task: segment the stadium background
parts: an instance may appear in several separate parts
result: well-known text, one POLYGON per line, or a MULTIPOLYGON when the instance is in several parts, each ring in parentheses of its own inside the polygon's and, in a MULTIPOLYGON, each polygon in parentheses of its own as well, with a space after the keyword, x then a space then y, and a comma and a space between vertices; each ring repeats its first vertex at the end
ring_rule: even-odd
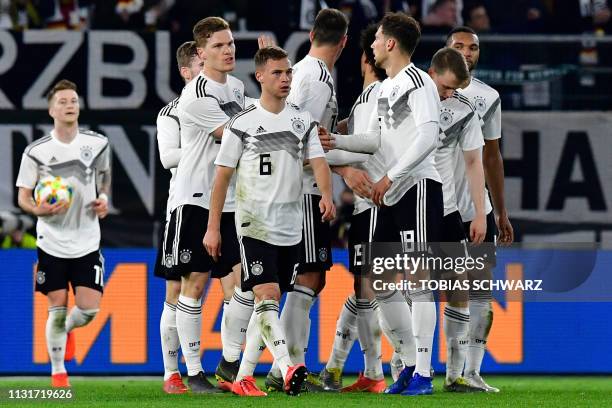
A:
MULTIPOLYGON (((146 23, 144 7, 141 18, 115 25, 91 18, 89 30, 9 29, 0 29, 0 209, 3 219, 9 213, 18 214, 14 184, 24 147, 50 129, 51 123, 46 111, 45 91, 60 77, 77 82, 82 99, 80 123, 109 136, 113 150, 113 174, 112 215, 102 223, 107 285, 101 315, 88 327, 78 330, 77 360, 66 367, 72 373, 112 373, 151 374, 163 371, 159 345, 159 319, 163 296, 163 282, 152 278, 154 250, 163 220, 169 175, 158 161, 155 136, 155 116, 160 108, 179 93, 182 86, 175 67, 174 49, 189 37, 190 19, 199 18, 208 14, 172 14, 172 7, 154 26, 146 23)), ((612 270, 612 143, 612 80, 612 37, 604 35, 608 26, 584 25, 566 30, 557 13, 563 1, 517 1, 517 9, 528 3, 538 5, 546 19, 539 25, 515 25, 513 31, 491 17, 491 32, 481 35, 482 53, 477 76, 500 91, 503 110, 502 149, 505 161, 507 206, 519 242, 591 242, 601 246, 600 270, 612 270)), ((510 302, 497 298, 495 322, 483 371, 503 373, 611 373, 612 359, 608 350, 611 327, 605 323, 612 310, 612 303, 550 303, 510 302)), ((47 373, 48 365, 44 342, 45 299, 33 294, 34 250, 9 249, 0 251, 0 297, 0 349, 12 351, 0 354, 0 373, 47 373)), ((256 37, 265 30, 298 61, 308 50, 308 38, 298 6, 309 2, 231 2, 226 5, 211 1, 207 12, 224 15, 234 22, 237 47, 237 76, 244 81, 249 96, 258 96, 251 58, 257 47, 256 37)), ((313 309, 309 367, 318 371, 330 351, 337 314, 351 286, 346 267, 346 252, 339 247, 334 254, 337 262, 325 291, 313 309)), ((335 70, 341 113, 347 114, 362 85, 358 67, 358 32, 370 18, 364 0, 338 4, 352 15, 349 43, 335 70)), ((221 299, 216 283, 207 291, 203 337, 205 369, 213 370, 220 354, 219 326, 221 299)), ((506 274, 518 273, 516 268, 537 268, 537 257, 547 258, 545 251, 532 257, 501 251, 499 269, 506 274)), ((432 53, 443 45, 443 36, 430 29, 413 57, 418 66, 425 69, 432 53)), ((345 370, 356 373, 363 365, 356 345, 345 370)), ((441 343, 436 336, 435 371, 443 371, 441 343)), ((403 2, 372 2, 376 6, 402 7, 403 2)), ((417 9, 421 2, 409 2, 417 9)))

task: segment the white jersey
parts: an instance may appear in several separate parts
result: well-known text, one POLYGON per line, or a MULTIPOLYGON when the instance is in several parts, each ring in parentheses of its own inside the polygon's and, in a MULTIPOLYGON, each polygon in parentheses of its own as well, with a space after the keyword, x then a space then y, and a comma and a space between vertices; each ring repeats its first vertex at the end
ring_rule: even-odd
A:
MULTIPOLYGON (((436 86, 430 77, 411 63, 394 77, 385 79, 380 88, 377 103, 377 111, 371 118, 368 131, 378 131, 380 126, 381 138, 381 148, 373 155, 385 164, 385 174, 396 174, 400 169, 402 156, 414 148, 418 127, 429 122, 433 122, 438 126, 439 118, 440 101, 436 86)), ((393 181, 383 200, 385 205, 390 206, 396 204, 406 192, 421 180, 426 178, 441 182, 440 177, 435 167, 435 143, 431 150, 425 153, 421 159, 410 171, 408 175, 393 181)))
MULTIPOLYGON (((459 93, 465 96, 474 106, 481 119, 482 132, 484 140, 493 140, 501 138, 501 100, 497 91, 483 82, 473 77, 472 78, 469 86, 464 89, 459 90, 459 93)), ((469 185, 465 176, 465 167, 459 163, 455 173, 455 186, 456 190, 458 207, 462 218, 465 222, 472 221, 475 216, 475 209, 469 189, 469 185)), ((488 192, 485 188, 485 213, 487 214, 492 211, 492 207, 488 192)))
POLYGON ((301 182, 303 175, 303 160, 325 156, 318 137, 316 123, 308 112, 299 109, 294 105, 287 103, 285 109, 276 115, 264 109, 257 102, 229 121, 224 131, 221 148, 216 160, 217 165, 237 168, 236 197, 236 227, 238 236, 246 236, 280 246, 298 245, 302 238, 302 193, 301 182))
POLYGON ((164 167, 170 170, 171 176, 169 187, 166 211, 166 221, 169 221, 172 207, 175 186, 176 170, 181 157, 180 132, 180 124, 176 109, 179 99, 177 97, 161 109, 156 119, 158 150, 159 148, 160 159, 164 167))
POLYGON ((436 167, 442 180, 444 201, 444 217, 458 210, 454 175, 459 162, 464 162, 463 152, 480 149, 484 143, 482 136, 479 116, 475 113, 474 108, 465 97, 456 92, 453 96, 442 101, 440 113, 440 123, 441 141, 436 153, 436 167))
MULTIPOLYGON (((184 87, 177 106, 177 110, 181 128, 181 141, 182 155, 177 169, 173 208, 183 205, 195 205, 208 209, 210 202, 210 196, 215 170, 214 161, 220 149, 221 141, 213 137, 211 133, 228 122, 235 115, 244 109, 244 86, 242 82, 229 74, 224 84, 213 81, 201 73, 184 87)), ((233 180, 229 187, 223 212, 235 212, 235 199, 234 184, 233 180)))
MULTIPOLYGON (((287 101, 296 105, 302 110, 309 112, 314 120, 321 126, 325 127, 330 133, 335 131, 338 113, 338 107, 334 85, 333 78, 326 65, 322 60, 307 55, 299 62, 293 66, 293 76, 291 88, 287 101)), ((312 168, 308 167, 304 171, 303 190, 304 194, 309 194, 322 195, 316 184, 312 168)))
POLYGON ((110 171, 110 149, 107 137, 91 131, 79 130, 77 136, 68 144, 58 141, 54 130, 48 135, 30 144, 24 151, 18 176, 16 186, 35 190, 37 182, 47 176, 59 176, 66 180, 73 188, 73 200, 66 213, 45 217, 39 217, 37 223, 37 246, 47 253, 60 258, 78 258, 98 250, 100 246, 100 228, 98 218, 90 204, 97 198, 96 183, 96 176, 98 172, 110 171))
MULTIPOLYGON (((375 81, 366 87, 354 104, 350 112, 347 122, 348 134, 358 134, 367 132, 369 121, 372 115, 377 109, 377 96, 380 90, 381 81, 375 81)), ((372 155, 365 163, 354 166, 367 171, 371 179, 378 181, 385 173, 384 163, 380 162, 380 156, 372 155)), ((354 210, 353 214, 356 215, 376 206, 370 199, 363 198, 356 194, 355 195, 354 210)))

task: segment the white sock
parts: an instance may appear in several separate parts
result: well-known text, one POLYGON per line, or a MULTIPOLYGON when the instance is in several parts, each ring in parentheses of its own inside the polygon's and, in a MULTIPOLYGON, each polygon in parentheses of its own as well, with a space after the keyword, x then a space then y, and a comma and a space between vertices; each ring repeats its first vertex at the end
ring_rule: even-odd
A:
POLYGON ((351 295, 346 301, 342 309, 339 317, 337 321, 336 331, 332 351, 325 368, 329 369, 338 368, 342 370, 357 336, 357 309, 355 296, 351 295))
MULTIPOLYGON (((389 363, 393 381, 397 381, 400 373, 405 367, 405 364, 398 351, 401 348, 398 340, 391 330, 382 313, 380 307, 376 307, 375 311, 378 317, 380 327, 385 336, 394 349, 393 354, 389 363)), ((412 353, 407 359, 411 362, 411 366, 415 366, 416 355, 416 351, 414 347, 410 349, 414 351, 412 353)))
POLYGON ((433 340, 436 323, 436 306, 431 292, 427 291, 412 295, 412 324, 416 347, 416 357, 415 372, 424 377, 431 377, 431 363, 433 340))
POLYGON ((242 292, 237 286, 234 290, 234 294, 225 308, 221 328, 221 335, 223 350, 223 358, 228 362, 236 362, 240 357, 242 346, 245 342, 247 330, 251 316, 253 312, 254 296, 252 291, 242 292))
POLYGON ((52 367, 52 374, 65 373, 66 371, 64 363, 66 339, 67 339, 67 333, 65 327, 67 308, 64 306, 59 306, 57 307, 50 307, 48 310, 48 318, 46 324, 46 343, 52 367))
POLYGON ((414 355, 415 349, 415 341, 412 329, 412 320, 411 311, 405 298, 400 292, 395 291, 378 297, 377 300, 380 310, 389 329, 397 342, 397 350, 406 366, 414 366, 416 359, 414 355))
POLYGON ((446 378, 450 383, 454 382, 462 374, 466 356, 467 350, 469 324, 470 316, 468 307, 455 307, 446 305, 444 312, 444 332, 446 337, 447 347, 446 378))
MULTIPOLYGON (((294 285, 294 290, 287 293, 280 319, 285 331, 287 346, 290 351, 291 360, 296 364, 305 362, 305 354, 309 339, 311 321, 310 320, 310 310, 315 299, 315 294, 312 289, 298 285, 294 285)), ((275 377, 279 377, 281 373, 276 362, 272 366, 271 372, 275 377)))
POLYGON ((357 320, 359 341, 364 357, 365 365, 364 372, 364 376, 370 379, 379 380, 384 378, 382 369, 381 330, 378 320, 377 313, 373 307, 379 308, 376 302, 371 302, 367 299, 356 299, 358 318, 357 320))
POLYGON ((255 305, 255 312, 257 316, 257 321, 263 340, 275 359, 282 374, 282 378, 286 380, 287 371, 289 367, 293 365, 292 359, 290 358, 284 331, 279 318, 279 305, 278 301, 272 300, 263 300, 255 305))
POLYGON ((178 353, 180 345, 176 324, 176 306, 165 301, 160 321, 160 328, 161 344, 164 366, 164 380, 168 380, 174 373, 179 373, 178 366, 178 353))
POLYGON ((74 306, 71 310, 66 320, 66 332, 70 332, 72 329, 84 326, 86 325, 94 319, 99 310, 100 309, 81 309, 77 306, 74 306))
POLYGON ((261 334, 258 323, 257 315, 253 312, 248 325, 246 336, 246 343, 238 374, 237 373, 236 381, 240 381, 247 376, 252 376, 262 354, 266 347, 261 334))
POLYGON ((470 321, 469 326, 469 337, 468 350, 466 358, 465 371, 466 374, 474 372, 479 373, 486 348, 486 344, 491 326, 493 321, 493 313, 490 300, 469 300, 470 321))
POLYGON ((182 351, 186 364, 188 372, 188 376, 192 376, 196 375, 203 370, 200 358, 201 317, 201 299, 195 299, 180 295, 177 303, 176 320, 177 331, 179 338, 182 351))

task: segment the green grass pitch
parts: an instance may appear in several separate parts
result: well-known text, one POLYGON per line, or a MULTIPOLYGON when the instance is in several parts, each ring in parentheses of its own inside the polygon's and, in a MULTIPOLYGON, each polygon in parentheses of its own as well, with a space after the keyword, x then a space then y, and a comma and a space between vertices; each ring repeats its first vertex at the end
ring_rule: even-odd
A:
MULTIPOLYGON (((342 394, 319 393, 303 394, 298 397, 290 397, 275 392, 264 398, 242 398, 228 394, 204 396, 200 395, 167 395, 162 392, 160 380, 129 378, 96 378, 76 377, 72 379, 73 399, 64 401, 8 399, 8 389, 35 389, 48 388, 49 381, 42 379, 0 379, 0 406, 33 407, 65 406, 70 408, 107 406, 132 408, 143 407, 147 408, 164 407, 215 407, 303 407, 307 406, 344 408, 349 407, 399 406, 438 407, 458 408, 463 407, 612 407, 612 377, 556 377, 534 376, 486 376, 486 381, 502 389, 499 394, 454 394, 443 392, 442 387, 442 376, 435 379, 435 393, 431 396, 411 397, 376 395, 362 393, 342 394)), ((344 381, 347 385, 356 378, 348 377, 344 381)), ((258 380, 263 388, 263 378, 258 380)))

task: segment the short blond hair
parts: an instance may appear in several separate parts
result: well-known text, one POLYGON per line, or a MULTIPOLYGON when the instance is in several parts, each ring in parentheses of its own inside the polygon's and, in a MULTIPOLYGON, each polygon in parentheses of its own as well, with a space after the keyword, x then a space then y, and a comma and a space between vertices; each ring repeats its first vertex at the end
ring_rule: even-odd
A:
POLYGON ((225 30, 230 28, 229 24, 223 18, 217 17, 208 17, 201 20, 194 26, 193 31, 193 36, 196 43, 197 47, 204 48, 209 38, 216 32, 225 30))
POLYGON ((64 90, 72 90, 78 93, 77 90, 77 85, 73 82, 66 79, 63 79, 58 82, 51 88, 47 94, 47 99, 49 103, 50 103, 54 95, 58 92, 64 90))

